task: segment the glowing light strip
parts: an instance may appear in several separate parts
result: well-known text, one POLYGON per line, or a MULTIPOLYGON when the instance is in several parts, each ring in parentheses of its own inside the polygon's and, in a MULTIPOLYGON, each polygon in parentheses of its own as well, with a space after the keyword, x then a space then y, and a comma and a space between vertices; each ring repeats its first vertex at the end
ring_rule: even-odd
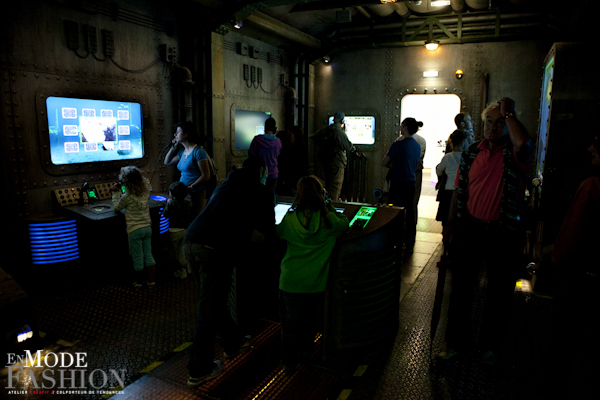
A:
POLYGON ((39 223, 29 224, 30 245, 33 264, 45 264, 63 262, 78 259, 79 253, 76 220, 49 223, 39 223))
MULTIPOLYGON (((34 243, 32 242, 31 248, 34 249, 53 248, 57 247, 56 244, 44 242, 40 243, 34 243)), ((70 242, 66 242, 60 247, 65 248, 76 247, 78 244, 77 240, 74 240, 70 242)))
POLYGON ((73 242, 78 242, 76 234, 72 236, 66 237, 58 239, 53 239, 55 240, 49 239, 43 240, 40 238, 31 239, 29 243, 36 244, 42 244, 49 243, 47 244, 56 243, 62 243, 69 244, 73 242))
POLYGON ((74 233, 58 234, 48 236, 44 235, 30 235, 31 239, 34 240, 43 240, 47 239, 51 240, 55 238, 59 238, 66 239, 75 238, 77 237, 77 233, 75 231, 74 233))
POLYGON ((258 394, 253 397, 252 400, 255 400, 266 390, 283 374, 284 370, 282 369, 258 392, 258 394))
POLYGON ((59 248, 55 249, 47 249, 51 251, 47 251, 38 250, 33 252, 33 256, 35 257, 50 256, 57 256, 67 254, 69 255, 78 253, 78 248, 72 249, 62 249, 59 248))
POLYGON ((64 229, 65 228, 76 228, 76 224, 68 224, 70 225, 65 225, 61 227, 34 227, 30 225, 29 228, 29 232, 36 231, 60 231, 64 229))
POLYGON ((159 209, 159 213, 160 217, 159 222, 159 230, 160 234, 163 234, 169 231, 170 226, 170 222, 168 218, 164 216, 163 212, 164 208, 164 207, 159 209))
POLYGON ((69 258, 60 259, 48 261, 41 261, 35 260, 34 259, 33 264, 53 264, 59 262, 64 262, 74 260, 79 258, 78 252, 77 255, 69 258))
POLYGON ((69 221, 65 221, 50 223, 34 223, 28 225, 31 227, 43 227, 56 226, 68 224, 75 224, 76 222, 75 220, 71 220, 69 221))
POLYGON ((34 259, 43 259, 58 258, 79 254, 79 249, 74 249, 76 250, 71 250, 60 252, 52 252, 40 253, 36 253, 32 255, 34 259))

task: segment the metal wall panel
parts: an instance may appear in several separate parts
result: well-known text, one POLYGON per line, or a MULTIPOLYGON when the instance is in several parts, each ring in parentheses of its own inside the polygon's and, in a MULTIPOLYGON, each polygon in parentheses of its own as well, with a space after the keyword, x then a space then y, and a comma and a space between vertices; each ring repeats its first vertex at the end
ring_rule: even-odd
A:
POLYGON ((515 100, 519 118, 525 125, 531 136, 535 141, 543 60, 552 43, 528 41, 449 45, 442 45, 434 52, 427 51, 424 47, 416 47, 347 51, 330 54, 332 62, 328 65, 319 62, 315 87, 316 120, 323 125, 330 110, 343 111, 358 107, 378 110, 382 115, 374 152, 367 153, 369 177, 367 187, 367 201, 376 201, 370 194, 374 189, 382 187, 386 172, 380 162, 399 133, 400 106, 403 95, 417 93, 438 94, 453 93, 461 97, 463 110, 473 115, 475 134, 480 136, 482 126, 479 115, 487 102, 507 96, 515 100), (437 78, 424 78, 422 73, 427 70, 436 70, 439 74, 437 78), (462 79, 456 79, 455 72, 459 68, 465 73, 462 79))

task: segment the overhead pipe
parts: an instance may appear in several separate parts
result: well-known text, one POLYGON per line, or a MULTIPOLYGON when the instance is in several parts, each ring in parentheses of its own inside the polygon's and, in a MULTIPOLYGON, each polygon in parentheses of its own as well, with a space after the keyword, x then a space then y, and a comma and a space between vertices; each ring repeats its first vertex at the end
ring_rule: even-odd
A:
POLYGON ((371 19, 372 17, 371 15, 364 7, 360 6, 355 6, 354 8, 360 13, 368 19, 371 19))
POLYGON ((465 0, 451 0, 451 7, 454 13, 459 13, 463 11, 464 11, 465 5, 465 0))
POLYGON ((371 12, 380 17, 386 17, 393 13, 395 11, 391 4, 379 4, 377 5, 367 5, 367 6, 371 12))
POLYGON ((321 41, 303 32, 284 23, 261 12, 255 11, 244 20, 272 34, 289 40, 304 46, 317 49, 321 48, 321 41))
MULTIPOLYGON (((413 20, 407 20, 403 22, 392 22, 383 24, 371 25, 355 26, 351 28, 340 28, 338 31, 340 35, 348 32, 373 31, 391 29, 402 29, 403 24, 406 24, 406 27, 418 27, 423 23, 423 19, 415 19, 413 20)), ((462 18, 463 29, 466 24, 478 22, 491 22, 495 23, 497 17, 496 14, 483 14, 479 15, 463 15, 462 18)), ((504 21, 521 18, 525 19, 533 17, 539 17, 539 14, 531 13, 516 13, 512 14, 503 14, 500 18, 504 21)), ((446 26, 458 23, 458 16, 447 16, 438 19, 439 22, 446 26)))
POLYGON ((395 3, 391 4, 394 9, 396 13, 402 17, 406 17, 410 14, 410 10, 404 2, 400 2, 402 3, 395 3))
POLYGON ((472 9, 479 10, 488 8, 489 4, 489 0, 465 0, 466 4, 472 9))
MULTIPOLYGON (((487 31, 491 32, 495 31, 496 27, 495 25, 476 25, 478 26, 463 27, 461 32, 465 33, 482 32, 487 31)), ((362 40, 360 39, 371 40, 375 39, 373 35, 365 34, 360 35, 344 36, 336 43, 343 45, 343 42, 348 41, 353 41, 355 45, 357 40, 362 40)), ((500 29, 517 29, 538 27, 539 23, 523 23, 521 24, 504 24, 500 26, 500 29)), ((405 46, 405 43, 400 41, 393 41, 391 42, 380 43, 381 45, 392 46, 405 46)), ((435 29, 431 32, 435 35, 439 35, 446 34, 440 29, 435 29)), ((424 33, 413 40, 415 41, 422 40, 429 32, 423 32, 424 33)), ((389 33, 383 33, 375 37, 379 38, 384 37, 389 37, 389 33)), ((452 28, 446 28, 452 33, 456 33, 458 29, 454 27, 452 28)), ((462 36, 461 41, 467 41, 474 37, 466 37, 462 36)), ((405 33, 409 36, 413 33, 412 32, 405 33)))

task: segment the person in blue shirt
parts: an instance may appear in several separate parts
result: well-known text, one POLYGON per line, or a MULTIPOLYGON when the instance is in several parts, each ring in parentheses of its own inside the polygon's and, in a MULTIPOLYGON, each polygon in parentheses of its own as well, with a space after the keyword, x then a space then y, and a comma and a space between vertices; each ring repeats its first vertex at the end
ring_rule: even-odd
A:
POLYGON ((168 166, 176 165, 181 174, 180 181, 187 186, 189 193, 186 200, 191 201, 194 215, 198 215, 203 209, 207 202, 206 189, 211 180, 211 175, 208 156, 204 149, 198 143, 201 139, 191 122, 185 122, 176 124, 174 137, 171 148, 165 157, 164 164, 168 166))
POLYGON ((413 137, 423 124, 423 123, 412 118, 407 118, 401 122, 401 128, 402 140, 395 141, 391 146, 382 163, 383 166, 391 169, 390 174, 390 179, 389 202, 395 206, 405 207, 406 211, 405 220, 405 251, 409 254, 413 252, 416 236, 416 217, 414 204, 416 173, 417 164, 418 164, 421 152, 421 146, 413 137))

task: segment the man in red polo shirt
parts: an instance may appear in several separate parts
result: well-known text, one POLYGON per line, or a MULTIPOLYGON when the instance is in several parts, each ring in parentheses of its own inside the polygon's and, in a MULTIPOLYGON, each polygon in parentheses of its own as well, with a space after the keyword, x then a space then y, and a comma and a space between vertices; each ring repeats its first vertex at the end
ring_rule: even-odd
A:
POLYGON ((507 324, 524 244, 524 229, 522 222, 527 173, 533 154, 533 144, 525 128, 517 119, 514 108, 514 101, 507 97, 489 106, 482 114, 484 125, 484 139, 469 146, 463 153, 455 181, 455 191, 445 234, 448 241, 452 267, 452 293, 450 301, 446 334, 447 349, 439 354, 439 358, 448 359, 468 349, 475 339, 472 334, 471 310, 479 284, 479 275, 482 267, 486 265, 487 289, 478 344, 483 353, 482 362, 493 363, 502 343, 503 327, 507 324))

